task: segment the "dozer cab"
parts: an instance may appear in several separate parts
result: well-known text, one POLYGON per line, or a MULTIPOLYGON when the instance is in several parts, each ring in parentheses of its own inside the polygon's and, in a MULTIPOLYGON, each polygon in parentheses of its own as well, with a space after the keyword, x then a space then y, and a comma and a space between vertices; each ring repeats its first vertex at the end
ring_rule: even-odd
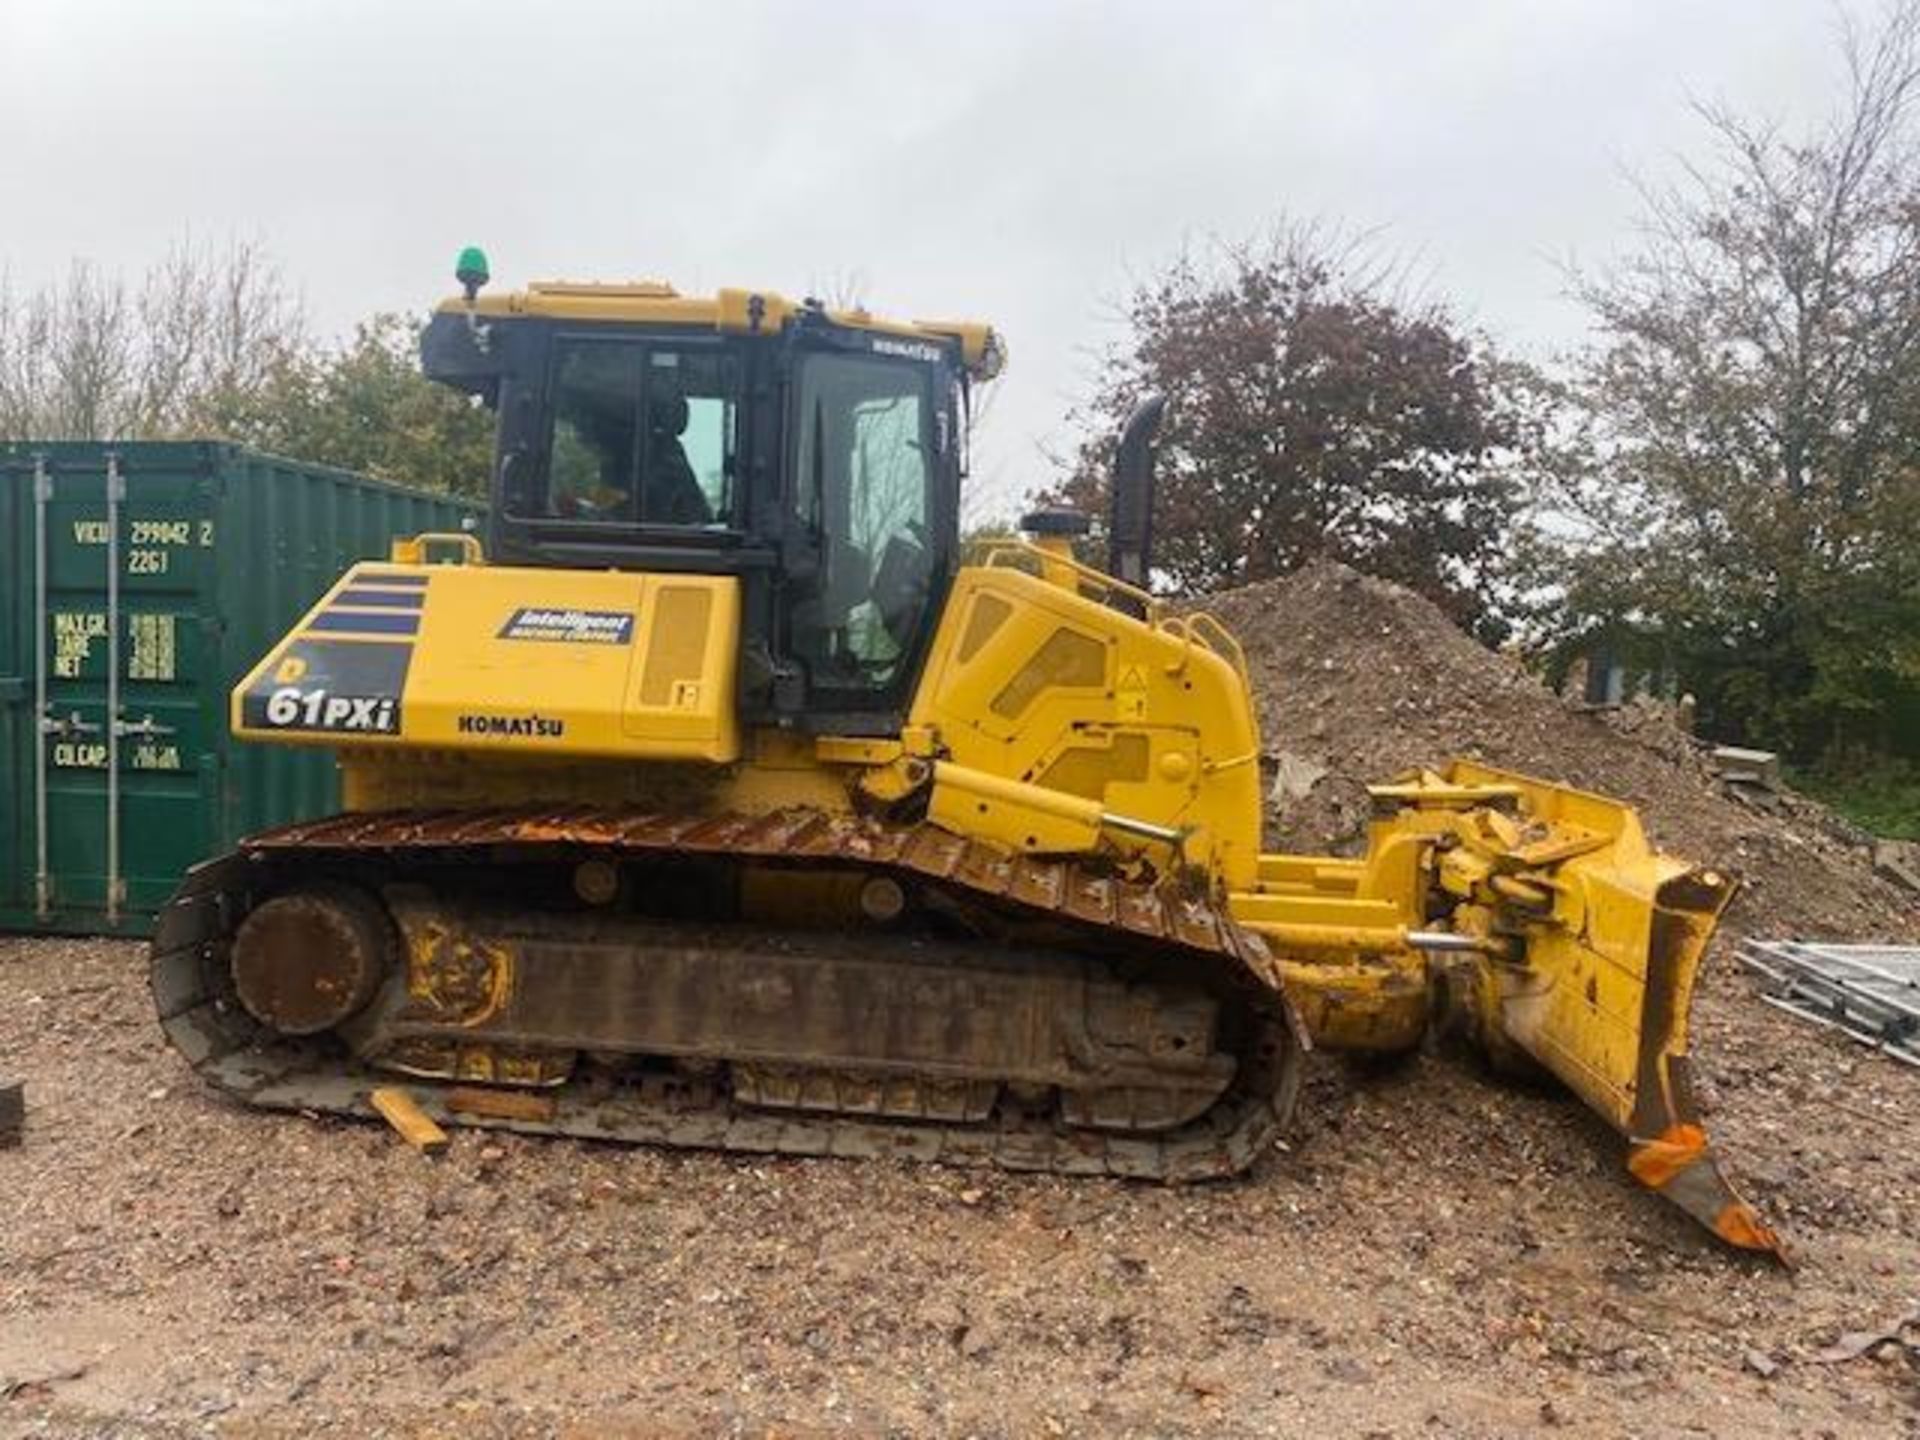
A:
POLYGON ((1052 512, 961 557, 959 515, 971 388, 1002 366, 1001 340, 984 324, 886 321, 743 289, 695 299, 661 285, 545 284, 484 296, 485 263, 471 251, 422 340, 424 369, 498 415, 486 536, 422 536, 349 571, 233 691, 231 725, 243 739, 337 750, 345 812, 260 834, 191 872, 157 925, 151 981, 166 1034, 204 1078, 253 1105, 368 1115, 374 1089, 402 1082, 435 1119, 541 1133, 803 1155, 886 1156, 1176 1181, 1240 1173, 1273 1144, 1293 1109, 1305 1049, 1399 1052, 1440 1022, 1560 1079, 1626 1137, 1630 1171, 1736 1245, 1774 1250, 1776 1238, 1720 1177, 1693 1109, 1685 1053, 1693 977, 1730 883, 1651 849, 1632 811, 1599 797, 1464 763, 1378 785, 1366 853, 1350 858, 1263 852, 1260 747, 1246 666, 1235 639, 1202 611, 1172 612, 1150 594, 1152 403, 1122 436, 1104 571, 1075 552, 1084 520, 1052 512))

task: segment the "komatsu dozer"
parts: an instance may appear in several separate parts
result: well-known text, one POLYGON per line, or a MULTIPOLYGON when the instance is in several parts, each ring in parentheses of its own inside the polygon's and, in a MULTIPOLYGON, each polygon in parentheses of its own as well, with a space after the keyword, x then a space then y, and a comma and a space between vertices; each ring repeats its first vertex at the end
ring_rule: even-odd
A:
POLYGON ((484 259, 471 251, 422 338, 424 371, 496 412, 497 438, 485 535, 423 535, 351 568, 232 692, 231 727, 244 740, 336 750, 345 810, 260 834, 191 872, 157 924, 151 982, 166 1034, 202 1077, 260 1107, 370 1115, 374 1090, 401 1084, 435 1120, 550 1134, 797 1155, 876 1156, 1175 1181, 1239 1174, 1275 1145, 1294 1108, 1305 1051, 1403 1052, 1438 1025, 1559 1078, 1624 1137, 1629 1171, 1738 1247, 1778 1249, 1776 1238, 1719 1174, 1688 1091, 1687 1022, 1696 969, 1732 885, 1718 874, 1657 853, 1623 804, 1465 762, 1378 785, 1365 853, 1353 858, 1264 852, 1261 749, 1247 667, 1236 639, 1202 610, 1170 609, 1150 593, 1152 401, 1121 436, 1103 569, 1085 561, 1085 518, 1056 510, 960 553, 971 390, 1002 368, 1002 340, 981 323, 895 322, 747 289, 694 298, 660 284, 541 284, 487 295, 484 259))

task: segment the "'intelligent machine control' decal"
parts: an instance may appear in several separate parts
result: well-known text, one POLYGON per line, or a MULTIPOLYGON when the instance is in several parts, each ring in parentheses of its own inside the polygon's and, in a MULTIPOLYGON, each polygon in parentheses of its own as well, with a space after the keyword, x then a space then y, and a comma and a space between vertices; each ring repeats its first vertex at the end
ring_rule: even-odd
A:
POLYGON ((632 636, 635 616, 631 613, 570 608, 520 607, 512 613, 498 634, 499 639, 618 645, 628 644, 632 636))

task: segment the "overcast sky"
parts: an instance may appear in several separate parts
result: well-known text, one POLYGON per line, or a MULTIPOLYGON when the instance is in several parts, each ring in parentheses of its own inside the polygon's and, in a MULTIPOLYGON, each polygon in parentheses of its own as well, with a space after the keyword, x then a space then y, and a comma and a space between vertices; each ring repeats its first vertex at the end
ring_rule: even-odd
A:
POLYGON ((1190 238, 1247 236, 1287 213, 1375 229, 1470 320, 1536 356, 1579 339, 1581 315, 1561 297, 1556 257, 1602 258, 1630 241, 1635 200, 1622 172, 1700 146, 1688 98, 1713 98, 1796 124, 1822 112, 1837 78, 1830 0, 1357 0, 1266 4, 812 3, 359 3, 0 0, 0 260, 18 285, 57 278, 75 256, 135 274, 182 235, 263 239, 328 334, 379 308, 420 308, 447 291, 457 248, 483 244, 500 285, 540 278, 666 278, 684 290, 741 284, 799 294, 853 284, 882 313, 989 319, 1009 337, 1013 361, 980 440, 978 482, 1000 507, 1047 475, 1039 448, 1087 386, 1090 352, 1111 341, 1114 301, 1190 238))

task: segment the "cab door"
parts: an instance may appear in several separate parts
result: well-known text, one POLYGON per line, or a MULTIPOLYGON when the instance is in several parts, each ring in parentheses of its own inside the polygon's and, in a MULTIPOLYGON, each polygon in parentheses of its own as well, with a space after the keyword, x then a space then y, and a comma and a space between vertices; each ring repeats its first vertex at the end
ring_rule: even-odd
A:
POLYGON ((786 656, 804 673, 810 725, 852 734, 896 731, 924 656, 951 567, 957 516, 952 416, 941 395, 940 367, 872 351, 838 349, 801 352, 792 378, 790 512, 795 535, 816 563, 789 568, 785 639, 786 656))

